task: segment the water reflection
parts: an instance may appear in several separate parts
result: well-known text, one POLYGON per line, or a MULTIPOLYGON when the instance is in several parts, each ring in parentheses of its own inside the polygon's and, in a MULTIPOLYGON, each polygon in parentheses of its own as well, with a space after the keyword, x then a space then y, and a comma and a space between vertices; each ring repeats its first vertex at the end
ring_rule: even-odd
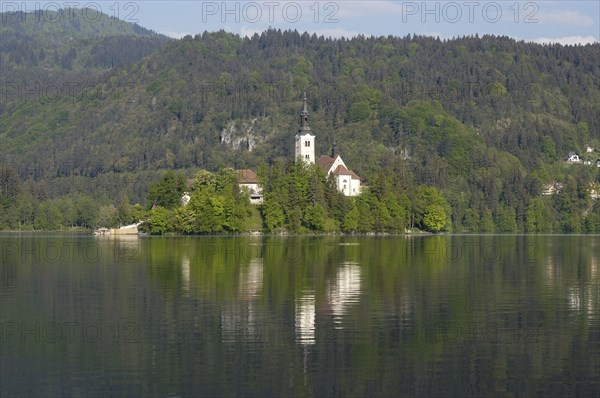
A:
POLYGON ((185 292, 189 292, 190 278, 190 260, 188 256, 183 254, 182 258, 181 263, 182 287, 185 292))
POLYGON ((247 267, 242 266, 239 272, 239 278, 238 299, 228 303, 221 308, 221 336, 223 342, 249 341, 260 342, 266 339, 268 335, 264 329, 264 318, 256 302, 263 285, 263 258, 253 258, 247 267))
POLYGON ((546 257, 544 261, 544 274, 547 284, 551 286, 551 285, 555 284, 556 280, 560 278, 560 267, 556 263, 555 257, 549 254, 546 257))
POLYGON ((263 285, 263 258, 253 258, 250 261, 249 267, 240 269, 240 286, 239 291, 242 299, 247 300, 252 300, 256 298, 263 285))
POLYGON ((346 262, 341 264, 333 281, 329 286, 328 291, 328 299, 336 329, 341 329, 343 318, 350 307, 358 302, 361 292, 361 267, 356 263, 350 262, 346 262))
POLYGON ((597 251, 598 251, 597 247, 592 247, 591 253, 591 262, 590 269, 591 277, 592 281, 596 282, 597 286, 599 284, 597 278, 598 280, 598 268, 599 268, 598 264, 599 264, 598 260, 597 251))
POLYGON ((320 396, 599 396, 600 337, 598 237, 438 236, 425 239, 364 237, 285 238, 144 238, 139 240, 39 237, 0 240, 0 353, 1 365, 0 390, 5 396, 320 396))
MULTIPOLYGON (((585 286, 578 286, 570 287, 568 290, 567 296, 569 308, 573 311, 586 316, 590 321, 594 316, 598 316, 598 290, 595 291, 590 284, 585 286)), ((596 286, 597 290, 598 286, 596 286)))
POLYGON ((306 293, 296 300, 295 310, 296 314, 295 322, 297 342, 303 345, 310 345, 315 344, 315 297, 313 293, 306 293))

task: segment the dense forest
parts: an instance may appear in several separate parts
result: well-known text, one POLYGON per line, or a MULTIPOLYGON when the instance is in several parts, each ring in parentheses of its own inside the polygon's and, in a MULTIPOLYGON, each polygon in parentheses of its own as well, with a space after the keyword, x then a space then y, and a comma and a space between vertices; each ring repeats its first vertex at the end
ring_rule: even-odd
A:
POLYGON ((41 101, 56 100, 64 96, 74 96, 82 93, 86 87, 90 89, 107 76, 110 70, 137 62, 143 57, 163 47, 170 39, 134 24, 124 22, 93 10, 87 9, 81 10, 71 9, 59 12, 40 10, 34 13, 14 12, 1 14, 0 27, 0 56, 2 95, 0 106, 0 113, 11 112, 18 103, 30 100, 41 101))
POLYGON ((532 44, 496 36, 465 37, 448 40, 417 36, 331 39, 294 31, 270 30, 247 38, 220 31, 172 41, 142 28, 106 16, 104 26, 85 27, 85 21, 53 25, 14 15, 1 21, 2 104, 0 108, 0 228, 8 229, 56 229, 118 225, 148 217, 153 232, 214 233, 260 228, 270 231, 285 228, 293 231, 402 232, 413 227, 430 231, 565 232, 600 232, 600 202, 593 194, 600 191, 600 169, 595 164, 600 155, 600 45, 572 46, 532 44), (334 138, 340 154, 369 188, 359 198, 349 199, 337 194, 321 171, 293 164, 293 142, 303 91, 307 91, 317 155, 330 152, 334 138), (266 189, 265 203, 256 209, 232 186, 230 169, 257 169, 266 189), (194 180, 191 206, 157 205, 157 188, 172 181, 194 180), (219 215, 211 226, 197 224, 212 210, 215 204, 219 215), (581 163, 569 164, 563 159, 574 151, 584 159, 581 163), (545 185, 555 182, 558 189, 550 195, 542 195, 545 185), (59 42, 65 30, 73 31, 69 41, 59 42), (197 183, 199 175, 210 182, 197 183))

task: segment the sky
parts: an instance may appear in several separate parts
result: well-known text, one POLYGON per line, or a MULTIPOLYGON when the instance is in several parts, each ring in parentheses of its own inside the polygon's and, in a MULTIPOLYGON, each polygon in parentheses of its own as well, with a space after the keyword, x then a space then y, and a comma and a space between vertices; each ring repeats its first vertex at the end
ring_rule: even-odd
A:
POLYGON ((406 1, 384 0, 346 0, 338 1, 316 0, 279 1, 275 0, 243 1, 206 1, 192 0, 182 1, 147 0, 143 1, 39 1, 35 2, 1 1, 2 12, 18 10, 31 11, 35 9, 52 10, 59 8, 91 8, 175 38, 199 34, 205 31, 224 30, 245 36, 253 35, 269 28, 289 29, 331 37, 351 37, 361 34, 367 36, 393 35, 402 37, 411 34, 425 35, 447 39, 460 36, 489 34, 509 36, 515 39, 542 43, 583 44, 598 42, 600 38, 600 1, 594 0, 554 1, 470 1, 406 1))

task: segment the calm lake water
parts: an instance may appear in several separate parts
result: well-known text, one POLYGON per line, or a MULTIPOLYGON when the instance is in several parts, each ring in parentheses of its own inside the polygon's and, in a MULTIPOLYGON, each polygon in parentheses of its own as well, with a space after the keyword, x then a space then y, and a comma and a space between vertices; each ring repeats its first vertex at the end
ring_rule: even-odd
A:
POLYGON ((45 397, 93 397, 312 396, 319 397, 380 396, 393 397, 600 396, 600 236, 468 236, 382 237, 184 237, 112 239, 76 236, 0 235, 0 392, 2 396, 45 397))

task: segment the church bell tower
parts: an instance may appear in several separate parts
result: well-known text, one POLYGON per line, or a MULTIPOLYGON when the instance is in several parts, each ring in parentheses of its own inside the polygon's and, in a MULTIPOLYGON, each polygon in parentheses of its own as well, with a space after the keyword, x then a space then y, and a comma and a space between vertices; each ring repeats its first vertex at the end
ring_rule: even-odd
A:
POLYGON ((315 136, 311 134, 311 129, 308 122, 309 116, 306 93, 304 93, 304 100, 302 112, 300 114, 300 126, 298 130, 298 133, 295 137, 295 158, 297 162, 300 159, 305 162, 311 164, 315 163, 315 136))

